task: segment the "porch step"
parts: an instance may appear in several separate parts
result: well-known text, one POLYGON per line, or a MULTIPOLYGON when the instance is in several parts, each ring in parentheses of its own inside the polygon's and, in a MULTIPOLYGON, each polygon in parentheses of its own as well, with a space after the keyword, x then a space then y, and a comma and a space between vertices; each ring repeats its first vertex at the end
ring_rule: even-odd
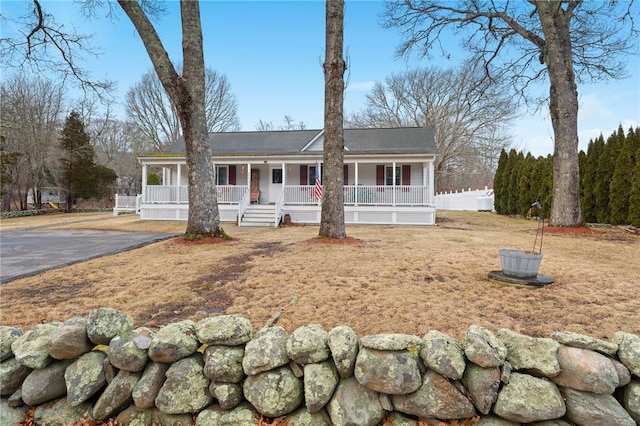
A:
POLYGON ((247 208, 240 222, 240 226, 267 227, 275 227, 276 225, 275 221, 276 207, 275 205, 249 205, 247 208))

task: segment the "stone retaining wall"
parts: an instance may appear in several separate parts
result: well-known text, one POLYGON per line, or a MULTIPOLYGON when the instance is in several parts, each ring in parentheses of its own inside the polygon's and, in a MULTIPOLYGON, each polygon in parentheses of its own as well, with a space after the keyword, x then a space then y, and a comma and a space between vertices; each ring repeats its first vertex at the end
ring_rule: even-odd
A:
POLYGON ((30 406, 36 406, 34 423, 51 426, 87 419, 103 420, 114 418, 122 425, 193 425, 211 426, 218 425, 256 425, 258 417, 274 418, 286 416, 289 425, 341 425, 376 426, 386 421, 385 425, 430 425, 453 419, 477 425, 600 425, 635 426, 640 420, 640 336, 617 331, 608 342, 573 333, 559 332, 548 338, 534 338, 505 329, 493 333, 479 326, 470 326, 462 343, 441 332, 431 331, 423 337, 398 334, 383 334, 358 337, 349 326, 339 326, 327 332, 319 325, 302 326, 290 334, 280 326, 265 327, 254 334, 252 325, 245 317, 226 315, 169 324, 157 331, 134 327, 132 319, 118 310, 102 308, 64 322, 42 324, 27 332, 10 326, 0 326, 0 426, 18 423, 30 406))

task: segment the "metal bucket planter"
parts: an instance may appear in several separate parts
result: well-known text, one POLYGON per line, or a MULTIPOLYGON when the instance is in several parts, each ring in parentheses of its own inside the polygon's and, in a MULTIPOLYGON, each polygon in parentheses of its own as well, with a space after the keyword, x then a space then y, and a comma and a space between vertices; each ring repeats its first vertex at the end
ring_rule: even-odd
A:
POLYGON ((522 250, 512 249, 500 249, 499 253, 503 274, 515 277, 537 277, 542 258, 543 257, 542 253, 527 253, 522 250))

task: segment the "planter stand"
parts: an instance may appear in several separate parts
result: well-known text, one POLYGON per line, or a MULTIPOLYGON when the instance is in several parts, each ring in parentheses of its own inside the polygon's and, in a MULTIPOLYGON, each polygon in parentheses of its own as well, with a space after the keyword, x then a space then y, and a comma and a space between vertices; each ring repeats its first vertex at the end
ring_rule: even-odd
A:
POLYGON ((489 279, 493 281, 497 281, 502 283, 515 286, 528 287, 542 287, 546 285, 551 284, 554 282, 553 278, 547 276, 541 275, 537 275, 533 277, 519 277, 509 276, 503 273, 503 271, 491 271, 488 275, 489 279))

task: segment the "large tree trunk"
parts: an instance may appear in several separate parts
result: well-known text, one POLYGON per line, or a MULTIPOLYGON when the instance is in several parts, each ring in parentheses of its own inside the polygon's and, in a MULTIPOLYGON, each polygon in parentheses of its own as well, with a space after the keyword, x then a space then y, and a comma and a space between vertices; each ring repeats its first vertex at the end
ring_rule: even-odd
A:
POLYGON ((343 58, 344 8, 344 0, 327 0, 326 7, 326 56, 324 65, 325 83, 325 101, 323 171, 323 193, 319 237, 342 239, 346 238, 344 218, 344 193, 343 162, 344 140, 343 116, 344 78, 346 64, 343 58))
POLYGON ((182 76, 178 75, 155 29, 136 1, 118 0, 120 5, 129 17, 139 33, 160 80, 177 111, 181 122, 185 144, 189 186, 189 213, 186 234, 186 239, 196 239, 214 236, 226 236, 221 227, 216 192, 215 175, 209 143, 205 111, 205 78, 201 21, 198 1, 180 0, 181 10, 184 72, 182 76))
POLYGON ((573 66, 573 59, 570 35, 570 22, 559 2, 550 4, 543 1, 537 3, 539 16, 545 39, 544 60, 547 66, 550 82, 550 113, 555 140, 554 147, 552 205, 550 223, 554 226, 579 226, 584 221, 581 214, 577 124, 578 110, 578 95, 573 66))

